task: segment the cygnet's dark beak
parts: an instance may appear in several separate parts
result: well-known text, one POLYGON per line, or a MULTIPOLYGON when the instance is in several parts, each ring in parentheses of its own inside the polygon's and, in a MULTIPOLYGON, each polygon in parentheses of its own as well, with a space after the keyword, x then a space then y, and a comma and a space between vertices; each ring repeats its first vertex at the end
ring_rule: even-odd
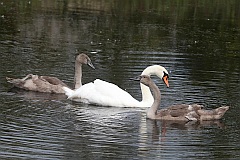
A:
POLYGON ((89 66, 94 69, 95 69, 95 68, 91 61, 88 61, 87 64, 89 66))

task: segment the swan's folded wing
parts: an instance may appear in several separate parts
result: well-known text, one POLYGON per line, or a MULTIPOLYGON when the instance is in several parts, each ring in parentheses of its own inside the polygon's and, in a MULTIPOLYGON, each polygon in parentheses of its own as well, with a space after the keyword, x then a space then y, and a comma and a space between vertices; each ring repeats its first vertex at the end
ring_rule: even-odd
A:
POLYGON ((106 106, 126 107, 138 107, 140 102, 135 99, 127 92, 123 90, 116 85, 108 82, 97 79, 93 82, 95 83, 88 83, 75 90, 66 89, 66 87, 64 87, 65 92, 69 99, 85 102, 87 101, 88 103, 106 106))
POLYGON ((135 99, 128 93, 120 88, 114 84, 104 81, 98 79, 93 82, 95 83, 89 83, 84 85, 75 91, 74 92, 71 97, 73 99, 79 98, 87 100, 88 102, 92 104, 96 104, 106 106, 128 107, 136 107, 139 102, 135 99))
POLYGON ((94 81, 94 85, 97 93, 98 92, 103 97, 105 97, 105 100, 103 101, 108 101, 111 106, 129 107, 132 107, 138 103, 140 102, 138 101, 134 98, 127 92, 122 89, 116 85, 108 82, 97 79, 94 81))
POLYGON ((116 85, 112 83, 107 82, 102 80, 96 79, 94 82, 94 83, 96 90, 97 91, 105 96, 107 96, 113 98, 123 98, 127 100, 130 99, 130 100, 134 99, 129 93, 120 88, 116 85))

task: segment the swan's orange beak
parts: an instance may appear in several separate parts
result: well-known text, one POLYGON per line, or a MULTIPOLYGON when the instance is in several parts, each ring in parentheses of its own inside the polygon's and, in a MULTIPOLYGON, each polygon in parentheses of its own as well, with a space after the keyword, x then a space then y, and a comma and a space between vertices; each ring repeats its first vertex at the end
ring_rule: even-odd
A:
POLYGON ((167 87, 169 87, 168 76, 166 75, 162 78, 167 87))

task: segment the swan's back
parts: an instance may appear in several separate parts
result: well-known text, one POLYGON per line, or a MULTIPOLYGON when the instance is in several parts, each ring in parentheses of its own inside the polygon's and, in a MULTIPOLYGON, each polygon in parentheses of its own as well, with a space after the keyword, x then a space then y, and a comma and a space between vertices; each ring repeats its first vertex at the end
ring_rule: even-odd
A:
POLYGON ((65 94, 69 96, 67 97, 72 100, 81 98, 83 102, 87 103, 103 105, 103 106, 107 106, 126 107, 139 107, 140 102, 135 99, 127 92, 123 90, 116 85, 108 82, 97 79, 92 83, 89 83, 84 85, 75 91, 71 94, 70 92, 72 91, 67 91, 69 92, 65 94))

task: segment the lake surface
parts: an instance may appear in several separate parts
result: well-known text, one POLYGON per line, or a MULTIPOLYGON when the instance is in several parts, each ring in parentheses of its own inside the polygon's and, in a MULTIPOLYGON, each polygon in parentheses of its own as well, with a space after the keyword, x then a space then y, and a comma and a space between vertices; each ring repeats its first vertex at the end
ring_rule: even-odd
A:
POLYGON ((199 1, 186 0, 166 1, 137 1, 117 0, 109 1, 103 0, 97 1, 31 0, 26 1, 0 0, 0 96, 1 105, 0 110, 0 159, 100 159, 222 159, 227 160, 240 159, 240 122, 239 118, 240 98, 240 0, 199 1), (123 108, 88 105, 69 101, 64 95, 47 94, 24 91, 12 88, 6 81, 4 77, 23 77, 30 73, 42 75, 50 75, 58 77, 69 85, 73 87, 74 75, 74 58, 80 51, 88 54, 96 68, 95 71, 84 65, 83 84, 99 78, 116 84, 127 91, 140 100, 141 94, 139 83, 129 79, 140 74, 145 67, 155 64, 159 64, 165 67, 170 73, 170 88, 166 88, 159 78, 152 77, 161 90, 162 96, 161 108, 174 104, 185 103, 197 103, 205 105, 207 109, 213 109, 222 105, 229 105, 230 109, 221 121, 213 121, 201 123, 178 123, 146 120, 145 109, 137 108, 123 108))

